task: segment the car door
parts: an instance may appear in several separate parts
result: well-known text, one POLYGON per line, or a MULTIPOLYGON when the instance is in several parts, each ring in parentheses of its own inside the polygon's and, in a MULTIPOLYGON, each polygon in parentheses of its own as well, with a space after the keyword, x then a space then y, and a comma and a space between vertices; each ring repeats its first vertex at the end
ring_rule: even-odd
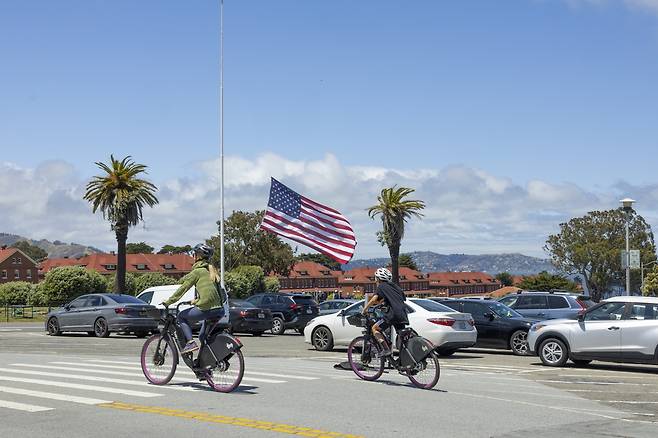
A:
POLYGON ((347 317, 361 313, 363 309, 363 302, 359 302, 332 315, 331 323, 329 328, 331 329, 335 344, 342 345, 347 345, 355 338, 361 335, 363 331, 363 328, 352 325, 348 322, 347 317))
POLYGON ((77 327, 82 330, 93 330, 93 325, 95 320, 100 313, 99 309, 101 305, 101 297, 97 295, 90 295, 85 300, 80 308, 79 308, 75 317, 77 327))
POLYGON ((569 318, 577 314, 572 309, 566 297, 561 295, 550 295, 547 297, 548 307, 547 315, 546 319, 550 319, 569 318))
POLYGON ((84 306, 86 302, 87 296, 83 296, 77 298, 65 306, 60 314, 58 314, 58 319, 61 329, 72 330, 79 330, 80 320, 79 316, 79 312, 84 306))
POLYGON ((658 304, 650 303, 630 303, 627 316, 619 322, 621 334, 621 341, 620 352, 622 360, 628 362, 640 362, 655 361, 655 357, 658 340, 658 304))
POLYGON ((477 331, 477 339, 476 346, 486 347, 489 346, 496 346, 500 343, 495 326, 495 318, 492 320, 487 314, 492 313, 487 306, 478 302, 465 301, 463 304, 463 313, 469 313, 473 317, 477 331))
POLYGON ((536 295, 528 294, 519 296, 516 302, 510 307, 526 317, 540 319, 549 319, 547 299, 545 295, 536 295))
POLYGON ((577 324, 576 324, 570 340, 572 353, 577 354, 583 358, 596 358, 612 360, 618 360, 620 357, 621 339, 621 322, 624 315, 625 307, 625 303, 621 302, 608 302, 595 307, 589 310, 577 324))

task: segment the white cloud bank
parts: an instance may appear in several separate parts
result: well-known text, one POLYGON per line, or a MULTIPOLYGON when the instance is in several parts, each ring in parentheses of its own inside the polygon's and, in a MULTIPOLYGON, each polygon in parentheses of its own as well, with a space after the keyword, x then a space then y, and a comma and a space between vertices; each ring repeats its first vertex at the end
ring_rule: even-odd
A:
MULTIPOLYGON (((410 221, 402 251, 424 250, 473 253, 518 252, 543 256, 542 248, 547 236, 557 230, 559 223, 592 210, 617 207, 619 197, 630 195, 639 201, 637 208, 651 224, 658 224, 658 185, 632 186, 622 182, 596 193, 569 183, 556 184, 536 179, 521 185, 504 176, 462 166, 454 166, 441 169, 400 170, 362 166, 344 166, 333 154, 316 161, 294 161, 268 152, 252 160, 237 156, 226 158, 226 211, 262 209, 266 206, 271 175, 308 197, 338 208, 351 220, 358 238, 357 258, 386 255, 386 251, 376 242, 375 234, 381 222, 368 219, 365 209, 374 203, 381 188, 395 184, 417 188, 416 197, 426 201, 425 219, 410 221)), ((86 182, 91 175, 81 176, 71 164, 64 162, 46 162, 33 169, 22 168, 9 163, 0 163, 0 232, 14 233, 37 239, 59 240, 96 246, 105 250, 112 250, 116 244, 108 225, 99 214, 92 214, 89 204, 82 199, 86 182)), ((158 181, 160 205, 145 211, 145 224, 130 230, 129 241, 145 241, 158 248, 165 244, 183 244, 199 242, 216 232, 215 222, 219 216, 218 160, 196 163, 197 176, 158 181)))

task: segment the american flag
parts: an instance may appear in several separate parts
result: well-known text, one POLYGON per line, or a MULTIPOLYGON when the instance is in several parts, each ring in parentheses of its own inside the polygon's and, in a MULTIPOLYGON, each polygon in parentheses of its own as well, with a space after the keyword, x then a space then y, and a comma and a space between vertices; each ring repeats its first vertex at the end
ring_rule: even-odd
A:
POLYGON ((354 253, 357 242, 351 224, 341 213, 336 210, 309 199, 299 194, 272 178, 270 194, 268 205, 265 215, 260 227, 265 230, 296 241, 332 258, 340 263, 344 264, 350 261, 354 253))

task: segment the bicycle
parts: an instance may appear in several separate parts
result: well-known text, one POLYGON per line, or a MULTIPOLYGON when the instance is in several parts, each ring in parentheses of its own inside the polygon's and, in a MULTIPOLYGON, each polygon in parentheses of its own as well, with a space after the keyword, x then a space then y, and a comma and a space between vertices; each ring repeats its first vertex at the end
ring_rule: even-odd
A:
MULTIPOLYGON (((412 384, 421 389, 431 389, 437 384, 440 377, 440 367, 437 355, 434 350, 434 346, 426 339, 418 335, 409 327, 399 330, 396 342, 399 350, 387 356, 382 355, 382 348, 372 334, 372 326, 377 322, 371 316, 371 311, 365 315, 359 314, 348 317, 348 322, 352 325, 364 328, 363 335, 356 338, 350 343, 347 351, 348 361, 352 370, 359 378, 369 381, 375 381, 383 374, 386 362, 401 374, 407 376, 412 384)), ((385 339, 390 349, 391 344, 390 339, 385 334, 385 339)))
MULTIPOLYGON (((203 328, 204 332, 199 334, 201 341, 196 359, 193 352, 180 354, 185 345, 185 337, 175 315, 169 312, 169 307, 165 306, 164 317, 159 310, 155 309, 163 325, 161 332, 153 335, 145 341, 141 354, 141 368, 147 380, 151 383, 157 385, 166 385, 173 377, 177 368, 180 355, 185 363, 195 374, 199 380, 205 380, 213 390, 225 393, 235 390, 241 382, 244 372, 244 359, 241 349, 243 345, 240 340, 228 333, 231 324, 220 324, 218 319, 206 320, 203 328)), ((176 307, 176 314, 181 306, 192 302, 181 302, 176 307)))

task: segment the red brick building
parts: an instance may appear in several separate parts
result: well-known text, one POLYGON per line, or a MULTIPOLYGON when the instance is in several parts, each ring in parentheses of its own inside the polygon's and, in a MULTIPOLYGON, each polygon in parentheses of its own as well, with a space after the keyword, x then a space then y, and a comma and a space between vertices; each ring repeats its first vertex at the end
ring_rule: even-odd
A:
POLYGON ((339 289, 338 278, 341 273, 333 271, 321 264, 309 261, 303 261, 295 264, 287 277, 277 276, 280 284, 280 290, 283 292, 321 292, 334 293, 339 289))
POLYGON ((486 273, 480 272, 433 272, 426 275, 429 282, 429 287, 434 293, 434 295, 443 296, 468 295, 477 295, 490 293, 500 288, 501 284, 492 276, 486 273))
MULTIPOLYGON (((346 296, 364 293, 372 293, 376 291, 376 286, 374 274, 377 268, 375 267, 363 267, 347 271, 341 274, 338 281, 340 287, 341 295, 346 296)), ((424 274, 406 267, 399 267, 400 287, 409 295, 430 295, 429 283, 424 274)))
POLYGON ((34 283, 38 283, 38 271, 37 264, 28 256, 20 250, 16 248, 8 248, 4 246, 0 248, 0 284, 15 281, 22 281, 34 283))
MULTIPOLYGON (((133 273, 149 273, 156 272, 179 279, 191 271, 194 261, 193 257, 186 254, 126 254, 126 271, 133 273)), ((48 259, 41 263, 39 271, 39 275, 42 279, 47 272, 54 268, 64 266, 79 266, 96 271, 103 275, 114 275, 117 268, 117 256, 113 254, 98 253, 89 255, 75 259, 66 258, 54 259, 48 259)))

